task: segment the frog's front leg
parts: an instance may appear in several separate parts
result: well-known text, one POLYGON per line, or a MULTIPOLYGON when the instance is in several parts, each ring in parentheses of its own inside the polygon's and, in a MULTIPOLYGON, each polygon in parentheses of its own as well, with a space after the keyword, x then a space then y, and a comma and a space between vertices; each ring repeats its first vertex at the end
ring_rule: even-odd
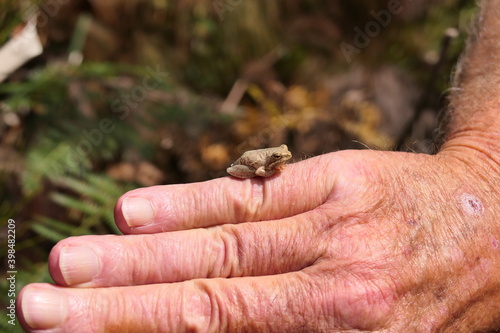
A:
POLYGON ((248 178, 255 177, 256 175, 256 169, 252 167, 244 165, 239 164, 237 165, 233 165, 226 169, 226 172, 235 177, 245 179, 243 178, 248 178))
POLYGON ((267 170, 266 170, 264 166, 260 166, 255 172, 256 175, 263 177, 269 177, 273 175, 276 171, 275 169, 267 170))

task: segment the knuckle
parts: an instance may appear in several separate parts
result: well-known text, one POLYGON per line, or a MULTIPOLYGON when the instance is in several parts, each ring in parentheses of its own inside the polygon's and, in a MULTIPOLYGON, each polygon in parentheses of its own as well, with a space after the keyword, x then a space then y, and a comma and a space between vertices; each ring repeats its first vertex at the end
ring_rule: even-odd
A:
POLYGON ((264 212, 263 208, 265 204, 265 193, 264 189, 265 185, 259 182, 252 182, 251 185, 243 187, 241 193, 233 198, 234 202, 235 217, 239 221, 245 222, 250 221, 254 221, 258 220, 262 216, 264 212))
POLYGON ((240 267, 242 256, 244 252, 241 238, 238 233, 232 225, 225 225, 220 227, 220 232, 217 233, 217 241, 219 248, 217 252, 218 256, 216 260, 216 263, 213 268, 209 273, 209 277, 228 277, 241 276, 242 274, 240 267))
POLYGON ((226 304, 221 295, 221 293, 216 292, 213 284, 203 280, 197 280, 199 281, 193 282, 194 288, 185 289, 184 299, 187 297, 192 300, 196 300, 197 306, 194 307, 188 304, 190 302, 183 302, 184 306, 190 308, 184 308, 182 311, 183 316, 180 318, 181 322, 178 326, 183 328, 183 331, 190 332, 197 332, 204 333, 225 331, 222 326, 227 326, 226 321, 227 313, 226 304))

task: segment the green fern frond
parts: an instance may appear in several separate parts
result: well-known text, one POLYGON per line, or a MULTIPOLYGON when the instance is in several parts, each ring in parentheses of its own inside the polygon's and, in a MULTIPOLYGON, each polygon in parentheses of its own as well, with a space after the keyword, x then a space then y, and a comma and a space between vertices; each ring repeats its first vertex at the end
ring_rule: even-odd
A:
POLYGON ((90 182, 85 181, 72 177, 65 176, 65 177, 59 179, 57 184, 73 191, 83 197, 90 197, 94 201, 98 203, 106 203, 109 198, 109 194, 100 187, 90 183, 90 182))
POLYGON ((55 202, 62 206, 81 213, 90 215, 94 215, 98 213, 99 209, 98 205, 91 201, 82 200, 82 197, 75 197, 68 195, 60 193, 51 193, 50 198, 55 202))
POLYGON ((21 183, 23 191, 26 196, 30 197, 41 191, 44 185, 44 179, 55 181, 67 174, 79 174, 88 170, 92 167, 90 161, 87 156, 79 156, 75 155, 71 145, 64 141, 56 145, 51 149, 52 143, 48 143, 43 140, 41 144, 28 151, 26 158, 25 168, 21 174, 21 183))
MULTIPOLYGON (((86 178, 89 184, 95 187, 99 188, 104 191, 107 195, 115 197, 119 195, 123 194, 124 185, 119 185, 116 181, 109 177, 101 175, 95 174, 89 174, 86 178)), ((130 186, 125 186, 129 191, 133 188, 130 186)))
POLYGON ((37 233, 46 238, 56 243, 68 237, 59 232, 52 230, 52 229, 41 224, 33 223, 32 225, 32 229, 37 233))
POLYGON ((42 225, 54 231, 62 234, 66 237, 76 235, 74 226, 71 225, 54 219, 46 216, 36 216, 35 219, 34 223, 37 225, 42 225))
POLYGON ((106 232, 121 233, 114 222, 114 207, 119 197, 133 188, 133 186, 121 184, 105 175, 92 173, 88 173, 82 177, 71 176, 69 175, 62 178, 57 184, 65 190, 69 190, 69 193, 53 192, 50 196, 53 201, 68 210, 68 215, 77 221, 78 225, 81 230, 67 235, 74 235, 90 233, 89 230, 100 233, 106 232))

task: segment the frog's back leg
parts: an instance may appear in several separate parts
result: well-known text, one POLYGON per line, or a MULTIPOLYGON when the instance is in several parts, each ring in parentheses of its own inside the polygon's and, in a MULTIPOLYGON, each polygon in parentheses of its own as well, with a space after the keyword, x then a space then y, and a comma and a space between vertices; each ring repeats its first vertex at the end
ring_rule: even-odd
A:
POLYGON ((248 178, 255 177, 256 175, 256 169, 252 167, 244 165, 233 165, 226 169, 226 172, 235 177, 245 179, 243 178, 248 178))

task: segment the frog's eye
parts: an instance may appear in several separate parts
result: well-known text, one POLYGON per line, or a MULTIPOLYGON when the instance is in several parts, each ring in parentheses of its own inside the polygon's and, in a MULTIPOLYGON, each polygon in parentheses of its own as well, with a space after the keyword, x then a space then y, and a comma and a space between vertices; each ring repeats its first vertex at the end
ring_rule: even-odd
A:
POLYGON ((281 158, 281 153, 273 153, 273 157, 277 159, 281 158))

